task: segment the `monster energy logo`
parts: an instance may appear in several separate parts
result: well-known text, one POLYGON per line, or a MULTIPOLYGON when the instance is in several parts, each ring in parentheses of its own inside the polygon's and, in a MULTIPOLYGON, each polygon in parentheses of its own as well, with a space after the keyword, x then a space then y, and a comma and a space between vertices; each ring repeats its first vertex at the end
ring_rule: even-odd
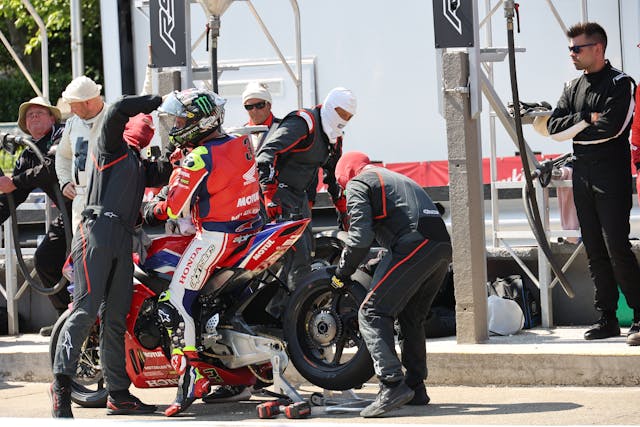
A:
POLYGON ((213 106, 211 103, 209 98, 205 96, 201 96, 197 98, 196 98, 194 102, 198 108, 204 112, 205 114, 210 115, 213 111, 213 106))

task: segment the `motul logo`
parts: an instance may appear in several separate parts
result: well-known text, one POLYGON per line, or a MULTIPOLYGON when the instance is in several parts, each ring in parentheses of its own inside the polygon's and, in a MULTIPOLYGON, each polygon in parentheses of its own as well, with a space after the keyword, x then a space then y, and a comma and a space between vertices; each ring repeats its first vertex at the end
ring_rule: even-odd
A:
POLYGON ((245 197, 239 198, 237 202, 237 206, 235 207, 245 207, 249 205, 251 205, 258 202, 259 200, 259 192, 255 192, 255 193, 245 197))
POLYGON ((262 257, 267 250, 276 242, 272 240, 268 240, 260 249, 257 253, 252 256, 253 260, 257 260, 262 257))

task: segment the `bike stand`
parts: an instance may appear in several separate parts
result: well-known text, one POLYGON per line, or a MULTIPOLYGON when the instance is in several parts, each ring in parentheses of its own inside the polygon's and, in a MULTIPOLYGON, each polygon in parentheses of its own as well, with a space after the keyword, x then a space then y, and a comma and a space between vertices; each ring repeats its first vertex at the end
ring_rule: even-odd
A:
POLYGON ((305 401, 295 388, 284 378, 283 371, 283 364, 285 368, 288 363, 288 358, 284 352, 272 356, 271 360, 273 375, 273 385, 275 392, 286 396, 294 402, 305 401))
POLYGON ((325 406, 325 414, 359 413, 374 400, 360 398, 352 389, 338 392, 331 390, 324 389, 322 393, 313 393, 310 399, 312 404, 315 406, 325 406), (342 397, 336 397, 335 393, 340 393, 342 397))

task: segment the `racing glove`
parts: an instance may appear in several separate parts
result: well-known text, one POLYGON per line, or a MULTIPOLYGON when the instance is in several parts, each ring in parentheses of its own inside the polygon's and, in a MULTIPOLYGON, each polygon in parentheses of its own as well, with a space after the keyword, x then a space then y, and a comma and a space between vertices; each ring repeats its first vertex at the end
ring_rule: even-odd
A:
POLYGON ((282 209, 280 205, 274 200, 275 193, 277 192, 277 184, 269 184, 263 187, 263 194, 264 204, 267 215, 270 220, 273 220, 282 215, 282 209))

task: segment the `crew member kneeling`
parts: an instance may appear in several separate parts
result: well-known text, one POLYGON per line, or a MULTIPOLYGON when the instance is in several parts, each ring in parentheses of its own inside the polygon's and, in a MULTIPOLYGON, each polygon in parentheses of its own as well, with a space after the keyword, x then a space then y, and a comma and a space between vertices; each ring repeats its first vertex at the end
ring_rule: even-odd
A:
POLYGON ((381 383, 381 388, 374 402, 360 412, 363 417, 378 417, 405 404, 426 405, 429 401, 424 383, 427 373, 424 322, 433 300, 447 272, 452 253, 449 234, 437 208, 425 191, 415 182, 403 175, 370 164, 369 158, 363 153, 352 152, 343 154, 336 167, 337 181, 346 191, 349 226, 347 245, 342 252, 339 265, 332 280, 334 286, 341 287, 355 271, 366 255, 374 239, 388 250, 376 269, 370 290, 359 310, 360 330, 374 363, 375 372, 381 383), (399 320, 402 363, 396 356, 394 339, 394 320, 399 320), (404 364, 406 377, 401 369, 404 364))

